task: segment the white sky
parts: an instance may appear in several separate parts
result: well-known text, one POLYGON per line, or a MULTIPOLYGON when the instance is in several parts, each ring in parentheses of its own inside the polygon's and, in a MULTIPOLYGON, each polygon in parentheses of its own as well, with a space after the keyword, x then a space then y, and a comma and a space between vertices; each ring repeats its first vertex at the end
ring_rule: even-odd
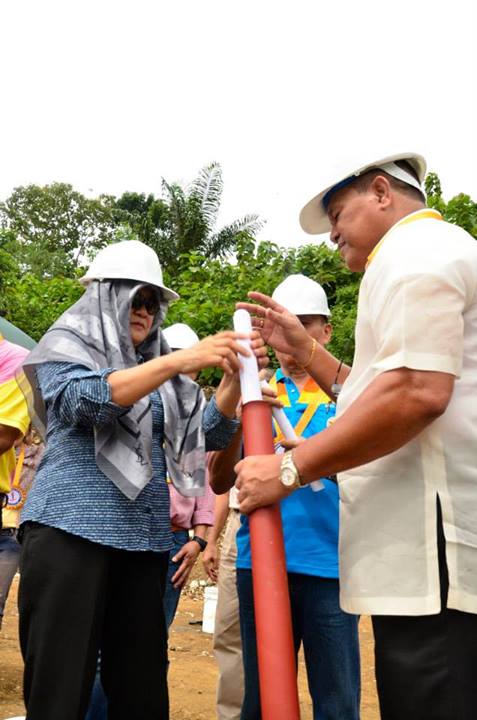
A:
POLYGON ((313 241, 298 227, 298 209, 320 189, 320 178, 338 158, 358 149, 371 157, 409 149, 426 155, 430 169, 439 172, 446 200, 462 190, 477 200, 476 136, 477 4, 474 0, 402 0, 392 3, 381 0, 167 0, 2 0, 0 4, 0 45, 2 105, 0 115, 0 198, 5 198, 16 185, 67 181, 83 192, 119 194, 126 190, 159 194, 161 177, 188 183, 202 166, 215 159, 222 165, 225 184, 221 223, 255 211, 269 221, 260 236, 286 246, 313 241))

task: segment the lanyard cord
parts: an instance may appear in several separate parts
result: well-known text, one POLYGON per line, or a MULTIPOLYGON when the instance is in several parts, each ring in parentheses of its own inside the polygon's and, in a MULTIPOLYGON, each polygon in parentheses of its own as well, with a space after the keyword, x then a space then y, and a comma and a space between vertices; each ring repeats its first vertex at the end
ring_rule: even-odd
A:
POLYGON ((338 379, 344 362, 343 357, 346 353, 348 349, 353 338, 351 334, 348 338, 346 343, 341 354, 342 356, 337 369, 336 375, 334 381, 331 386, 331 391, 333 395, 337 398, 342 388, 342 383, 338 383, 338 379))

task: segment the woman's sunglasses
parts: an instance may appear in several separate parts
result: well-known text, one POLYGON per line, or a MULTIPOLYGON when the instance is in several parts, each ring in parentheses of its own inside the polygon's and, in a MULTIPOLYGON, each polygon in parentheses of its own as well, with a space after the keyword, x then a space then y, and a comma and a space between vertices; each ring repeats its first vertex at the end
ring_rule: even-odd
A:
POLYGON ((132 304, 131 305, 133 310, 138 310, 143 307, 149 315, 156 315, 160 308, 160 297, 158 293, 156 293, 152 296, 145 297, 140 291, 135 294, 132 300, 132 304))

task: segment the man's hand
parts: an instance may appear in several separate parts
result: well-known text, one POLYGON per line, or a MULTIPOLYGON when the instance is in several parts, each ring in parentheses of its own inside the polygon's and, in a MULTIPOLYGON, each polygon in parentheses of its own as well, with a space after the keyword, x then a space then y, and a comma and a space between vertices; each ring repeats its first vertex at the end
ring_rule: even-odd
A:
POLYGON ((280 441, 280 445, 286 450, 291 450, 297 447, 301 444, 305 442, 304 438, 300 436, 297 437, 293 439, 282 438, 280 441))
POLYGON ((306 363, 309 358, 313 344, 313 340, 308 333, 296 315, 292 314, 269 296, 256 292, 249 292, 248 296, 259 304, 240 302, 236 304, 237 309, 246 309, 252 316, 252 326, 259 330, 264 342, 273 347, 273 349, 292 356, 299 365, 306 363))
POLYGON ((235 467, 237 479, 235 484, 239 491, 238 497, 240 504, 240 512, 248 514, 259 507, 270 505, 281 500, 290 493, 280 481, 279 476, 282 457, 278 455, 263 455, 261 456, 249 456, 238 463, 235 467))
POLYGON ((217 582, 218 578, 219 566, 219 554, 218 550, 217 543, 209 540, 207 547, 204 552, 202 562, 205 570, 208 576, 213 582, 217 582))
POLYGON ((200 547, 196 541, 190 540, 192 541, 187 542, 171 560, 180 564, 177 570, 170 580, 175 588, 182 587, 186 582, 200 551, 200 547))

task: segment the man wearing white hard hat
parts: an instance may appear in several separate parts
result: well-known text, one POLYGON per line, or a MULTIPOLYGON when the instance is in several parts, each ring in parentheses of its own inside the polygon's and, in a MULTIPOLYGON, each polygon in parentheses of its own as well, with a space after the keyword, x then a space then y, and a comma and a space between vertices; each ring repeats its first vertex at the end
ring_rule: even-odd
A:
MULTIPOLYGON (((227 332, 206 338, 190 348, 171 353, 160 329, 170 301, 178 295, 164 285, 159 259, 149 247, 137 241, 123 241, 99 252, 82 281, 88 286, 83 296, 54 323, 24 362, 25 386, 29 383, 37 428, 47 427, 48 444, 21 515, 21 577, 19 589, 20 641, 25 664, 24 695, 28 719, 69 720, 86 716, 99 650, 101 654, 101 679, 108 701, 108 717, 123 720, 169 717, 167 678, 167 638, 162 602, 169 552, 172 546, 166 473, 183 494, 193 498, 203 493, 205 485, 204 450, 225 447, 236 429, 235 410, 240 394, 236 334, 227 332), (226 372, 213 400, 205 407, 200 388, 185 375, 212 366, 221 366, 226 372)), ((253 339, 258 355, 264 352, 253 339)))
MULTIPOLYGON (((280 503, 295 652, 303 646, 309 690, 313 705, 313 717, 334 720, 359 720, 360 684, 358 621, 356 616, 343 612, 339 605, 338 559, 338 528, 339 500, 337 485, 325 477, 318 488, 309 486, 286 498, 280 503)), ((320 433, 334 421, 336 404, 308 373, 307 367, 297 364, 292 354, 276 351, 279 367, 269 382, 283 406, 283 410, 298 437, 308 438, 320 433)), ((241 720, 261 720, 260 701, 249 523, 244 515, 237 536, 237 587, 239 599, 245 682, 245 691, 241 720)), ((273 292, 272 299, 297 316, 308 334, 323 348, 331 338, 330 312, 325 292, 320 284, 300 273, 287 277, 273 292)), ((283 434, 275 425, 275 444, 278 452, 283 452, 283 434)))
POLYGON ((477 714, 477 530, 477 243, 463 229, 445 222, 437 211, 426 208, 422 184, 427 164, 419 154, 403 153, 346 168, 322 184, 320 191, 303 209, 299 220, 309 233, 329 232, 348 268, 364 273, 358 304, 355 357, 351 369, 313 342, 295 317, 272 299, 254 292, 250 295, 261 305, 242 304, 255 312, 255 325, 261 328, 264 340, 309 368, 308 372, 330 393, 341 385, 336 422, 327 430, 297 447, 282 462, 274 456, 246 459, 238 466, 241 509, 246 512, 281 498, 319 475, 338 473, 340 492, 340 561, 341 605, 347 612, 372 614, 376 648, 376 677, 383 720, 472 720, 477 714))

